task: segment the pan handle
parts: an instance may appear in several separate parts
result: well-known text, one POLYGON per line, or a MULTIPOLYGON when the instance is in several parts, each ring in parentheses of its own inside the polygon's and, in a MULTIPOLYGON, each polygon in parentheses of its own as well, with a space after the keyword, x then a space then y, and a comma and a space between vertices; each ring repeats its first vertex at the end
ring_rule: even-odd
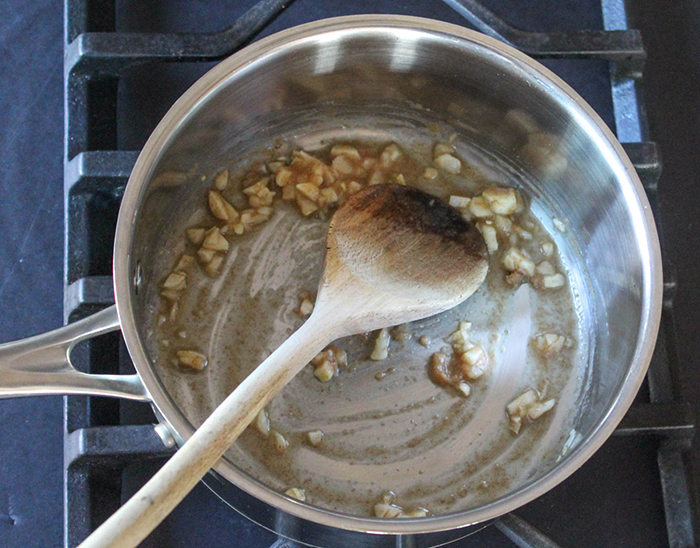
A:
POLYGON ((0 345, 0 398, 43 395, 65 395, 74 394, 112 396, 141 401, 150 401, 150 397, 138 375, 108 375, 86 374, 75 369, 71 363, 70 354, 75 345, 82 341, 119 329, 120 325, 115 305, 77 322, 44 334, 0 345))

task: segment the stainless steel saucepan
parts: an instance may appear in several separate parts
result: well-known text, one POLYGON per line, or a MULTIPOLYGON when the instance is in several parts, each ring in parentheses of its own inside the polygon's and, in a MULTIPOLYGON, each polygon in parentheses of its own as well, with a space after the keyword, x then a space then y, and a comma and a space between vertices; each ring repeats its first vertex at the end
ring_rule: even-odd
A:
POLYGON ((116 305, 77 323, 47 334, 0 346, 0 395, 85 394, 113 396, 151 402, 157 416, 180 444, 189 437, 211 400, 202 408, 186 388, 178 390, 172 378, 166 380, 152 339, 158 287, 169 251, 165 248, 207 186, 200 178, 220 166, 241 164, 281 139, 302 145, 347 137, 378 139, 446 131, 523 174, 534 212, 558 242, 580 310, 585 358, 576 374, 578 389, 557 412, 570 419, 554 421, 546 438, 557 458, 547 458, 492 499, 455 512, 414 519, 385 520, 333 511, 293 500, 224 458, 205 482, 229 504, 267 528, 315 545, 394 546, 393 534, 414 534, 419 545, 433 544, 468 534, 465 527, 495 518, 525 504, 558 484, 584 463, 607 439, 630 406, 650 362, 660 319, 662 279, 659 245, 651 212, 640 181, 619 143, 595 112, 563 81, 527 56, 486 36, 446 23, 413 17, 378 15, 328 19, 289 29, 249 46, 212 69, 179 99, 159 124, 141 152, 123 195, 114 245, 114 285, 116 305), (73 369, 69 352, 78 342, 120 328, 138 374, 133 376, 86 375, 73 369), (526 146, 533 129, 547 137, 534 157, 526 146))

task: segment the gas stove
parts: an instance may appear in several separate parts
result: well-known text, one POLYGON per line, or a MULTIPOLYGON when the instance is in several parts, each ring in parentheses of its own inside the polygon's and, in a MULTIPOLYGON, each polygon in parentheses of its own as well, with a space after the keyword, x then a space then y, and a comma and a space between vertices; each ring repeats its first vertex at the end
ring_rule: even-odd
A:
MULTIPOLYGON (((581 94, 618 136, 639 174, 651 202, 663 237, 665 225, 660 218, 660 154, 649 130, 643 96, 646 57, 642 33, 630 29, 630 13, 623 0, 511 2, 477 0, 342 2, 327 0, 249 0, 238 2, 141 2, 105 0, 66 0, 64 16, 65 147, 64 152, 64 321, 73 322, 112 304, 111 249, 120 199, 141 146, 172 103, 215 62, 255 40, 291 26, 327 17, 365 13, 396 13, 434 18, 485 32, 540 60, 581 94)), ((677 284, 673 260, 664 252, 664 306, 661 330, 648 377, 634 404, 613 437, 573 476, 544 496, 464 538, 454 533, 454 547, 527 547, 652 546, 688 547, 695 545, 693 479, 687 460, 695 430, 693 406, 683 401, 678 381, 684 370, 677 343, 675 303, 677 284)), ((148 479, 172 452, 148 404, 93 397, 63 397, 63 546, 74 547, 148 479)), ((143 547, 196 546, 290 547, 304 544, 303 531, 290 532, 290 539, 263 528, 237 513, 200 484, 144 543, 143 547)), ((92 373, 134 373, 118 331, 80 345, 73 354, 77 368, 92 373)), ((396 546, 418 546, 414 538, 396 536, 396 546)), ((13 519, 11 498, 8 494, 8 519, 13 519)), ((42 496, 16 492, 11 496, 42 496)))

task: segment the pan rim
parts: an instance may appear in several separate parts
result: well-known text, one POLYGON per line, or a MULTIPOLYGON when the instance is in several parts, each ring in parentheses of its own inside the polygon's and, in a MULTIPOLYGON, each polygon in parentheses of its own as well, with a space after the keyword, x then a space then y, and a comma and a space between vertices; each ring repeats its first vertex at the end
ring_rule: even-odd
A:
POLYGON ((456 25, 418 17, 390 15, 365 15, 326 19, 290 28, 254 43, 223 61, 200 78, 171 108, 153 132, 140 154, 127 184, 119 214, 115 238, 113 269, 116 304, 125 341, 137 371, 160 415, 183 440, 187 440, 194 430, 158 380, 139 337, 132 306, 131 243, 136 216, 154 166, 182 125, 221 85, 241 71, 253 69, 255 62, 297 43, 331 33, 374 32, 394 32, 398 29, 419 34, 448 36, 460 42, 463 47, 478 48, 502 62, 506 61, 562 98, 587 126, 601 150, 605 150, 621 185, 626 187, 629 207, 648 243, 647 256, 643 258, 643 310, 635 352, 625 377, 614 394, 614 400, 602 420, 579 445, 543 476, 489 503, 469 510, 417 519, 388 520, 344 514, 300 503, 270 489, 222 459, 214 469, 219 475, 258 499, 302 519, 348 530, 381 534, 422 534, 460 528, 492 519, 516 509, 548 491, 572 474, 607 440, 630 406, 642 382, 651 359, 660 323, 662 300, 662 276, 660 246, 650 206, 642 185, 630 161, 619 142, 592 108, 566 83, 539 63, 511 47, 482 34, 456 25))

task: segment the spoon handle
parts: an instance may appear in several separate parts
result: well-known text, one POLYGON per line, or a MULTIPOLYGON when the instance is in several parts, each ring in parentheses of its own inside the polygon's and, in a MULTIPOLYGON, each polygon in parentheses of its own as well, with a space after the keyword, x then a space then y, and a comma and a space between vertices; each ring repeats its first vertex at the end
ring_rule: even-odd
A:
POLYGON ((175 454, 133 497, 86 539, 80 544, 79 548, 135 548, 177 505, 212 467, 270 400, 320 351, 333 340, 332 326, 317 309, 303 325, 245 379, 218 407, 175 454))

